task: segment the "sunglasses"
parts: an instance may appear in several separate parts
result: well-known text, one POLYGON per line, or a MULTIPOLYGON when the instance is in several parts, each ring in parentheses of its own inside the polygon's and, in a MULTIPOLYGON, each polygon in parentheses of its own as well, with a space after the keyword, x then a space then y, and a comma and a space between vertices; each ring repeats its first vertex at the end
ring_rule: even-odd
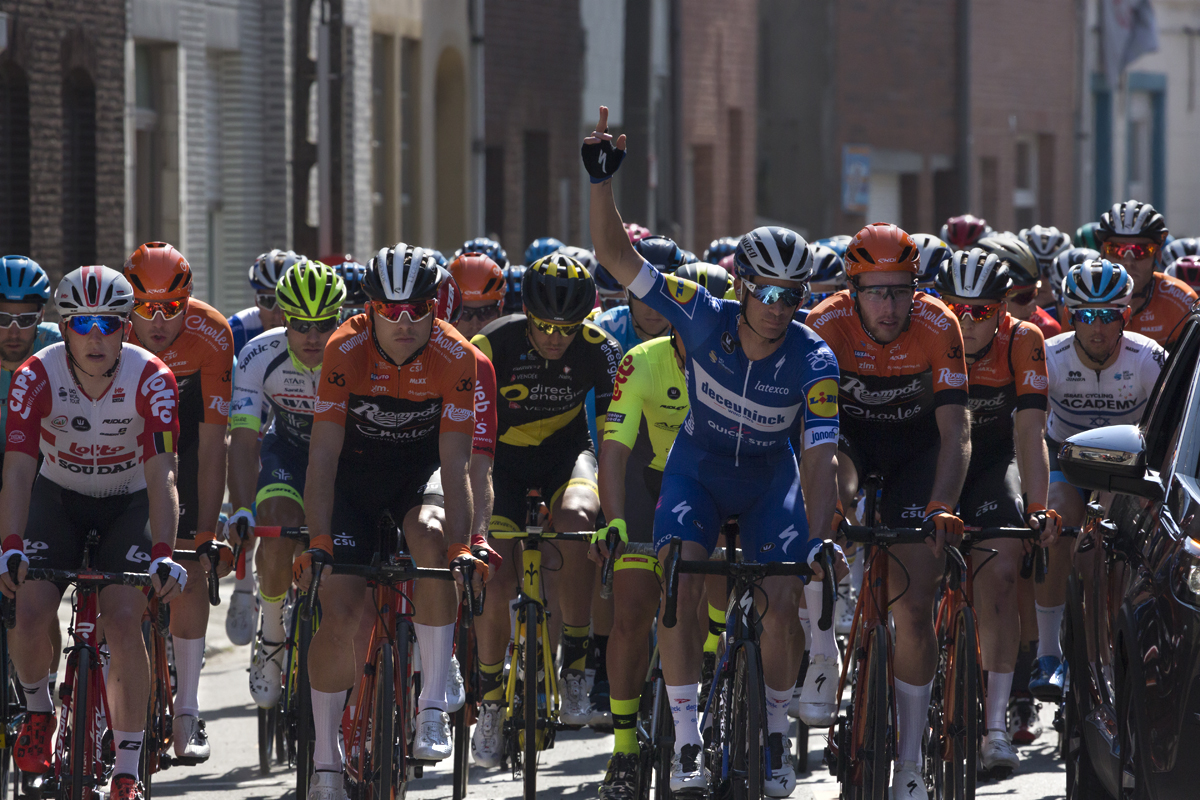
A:
POLYGON ((808 287, 790 288, 768 285, 759 285, 743 279, 742 283, 751 293, 755 298, 765 305, 772 305, 780 302, 788 306, 799 306, 804 302, 808 293, 808 287))
POLYGON ((18 328, 25 329, 31 328, 37 325, 41 318, 41 312, 34 312, 19 314, 12 314, 0 312, 0 329, 6 329, 15 323, 18 328))
POLYGON ((275 309, 278 303, 277 296, 273 293, 262 293, 256 295, 255 301, 257 306, 261 309, 269 311, 275 309))
POLYGON ((373 301, 372 305, 376 313, 389 322, 399 322, 402 316, 407 314, 411 322, 418 322, 433 312, 437 303, 436 298, 427 298, 427 299, 410 302, 391 302, 373 301))
POLYGON ((1094 324, 1108 324, 1124 319, 1124 313, 1123 309, 1115 309, 1107 308, 1105 309, 1077 309, 1072 311, 1071 318, 1073 322, 1089 325, 1094 324))
POLYGON ((94 327, 99 329, 102 335, 107 336, 121 329, 125 321, 124 317, 113 315, 75 315, 68 317, 64 320, 69 329, 80 335, 88 335, 94 327))
POLYGON ((148 320, 153 320, 157 314, 161 314, 164 320, 172 319, 182 313, 185 309, 187 301, 182 299, 170 301, 135 302, 133 310, 139 316, 148 320))
POLYGON ((557 334, 564 337, 568 337, 573 335, 583 328, 583 322, 564 325, 551 323, 543 321, 532 316, 527 317, 533 326, 543 333, 549 335, 557 334))
POLYGON ((501 311, 501 305, 499 304, 480 307, 474 307, 462 306, 460 321, 468 321, 478 319, 486 319, 500 315, 501 311))
POLYGON ((947 303, 949 308, 960 320, 968 316, 975 322, 983 322, 992 319, 996 314, 1000 308, 1000 304, 976 305, 964 303, 947 303))
POLYGON ((307 334, 314 328, 320 333, 324 334, 333 330, 338 324, 338 316, 332 316, 316 320, 302 320, 290 317, 286 318, 288 327, 299 334, 307 334))
POLYGON ((910 303, 915 293, 915 286, 882 286, 860 287, 856 285, 857 292, 860 296, 875 302, 883 302, 897 299, 910 303))
POLYGON ((1150 257, 1158 251, 1159 245, 1152 243, 1123 243, 1107 242, 1101 245, 1101 254, 1107 257, 1128 258, 1138 260, 1150 257))

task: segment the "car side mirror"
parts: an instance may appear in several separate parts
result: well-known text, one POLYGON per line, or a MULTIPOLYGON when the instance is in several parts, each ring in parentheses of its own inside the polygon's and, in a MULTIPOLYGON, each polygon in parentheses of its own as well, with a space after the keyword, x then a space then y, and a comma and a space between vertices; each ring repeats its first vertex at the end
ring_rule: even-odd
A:
POLYGON ((1145 460, 1145 441, 1140 429, 1133 425, 1117 425, 1103 427, 1077 434, 1067 439, 1059 454, 1059 468, 1073 485, 1084 489, 1114 492, 1138 496, 1157 502, 1165 498, 1165 490, 1157 474, 1146 469, 1145 460))

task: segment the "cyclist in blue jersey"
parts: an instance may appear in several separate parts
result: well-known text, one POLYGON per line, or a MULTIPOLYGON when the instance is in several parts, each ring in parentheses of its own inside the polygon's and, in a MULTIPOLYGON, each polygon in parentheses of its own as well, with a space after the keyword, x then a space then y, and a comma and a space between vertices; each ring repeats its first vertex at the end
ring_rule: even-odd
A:
MULTIPOLYGON (((47 275, 37 263, 25 256, 11 255, 0 258, 0 373, 0 396, 6 397, 13 374, 27 358, 48 346, 63 340, 58 326, 43 321, 45 303, 50 297, 50 285, 47 275)), ((6 402, 0 409, 0 429, 5 424, 8 406, 6 402)), ((0 441, 0 456, 5 445, 0 441)))
MULTIPOLYGON (((598 128, 584 140, 583 161, 592 179, 590 222, 598 259, 632 294, 665 317, 685 344, 687 355, 685 371, 690 409, 667 460, 655 522, 655 548, 664 560, 670 538, 682 538, 684 559, 707 559, 726 518, 739 515, 745 557, 762 561, 811 561, 832 521, 836 484, 838 365, 832 351, 812 330, 791 320, 806 293, 812 258, 803 238, 783 228, 759 228, 741 238, 734 261, 740 276, 740 302, 719 300, 698 285, 651 268, 630 245, 614 201, 611 180, 625 154, 625 135, 615 141, 607 132, 607 108, 601 107, 598 128), (804 456, 799 465, 788 436, 800 425, 804 456)), ((768 796, 787 797, 796 783, 787 743, 788 709, 803 650, 798 616, 801 582, 787 578, 767 578, 763 583, 765 612, 762 651, 771 775, 765 786, 768 796)), ((701 656, 699 620, 683 614, 675 628, 660 627, 658 644, 675 728, 675 751, 670 780, 671 791, 697 790, 707 786, 697 714, 701 656)), ((701 576, 680 575, 679 607, 698 608, 704 587, 701 576)), ((820 582, 812 581, 803 591, 810 605, 820 606, 820 582)), ((832 631, 813 633, 829 639, 813 645, 835 649, 832 631)), ((610 520, 620 532, 623 520, 610 520)))
POLYGON ((264 332, 284 325, 283 311, 278 307, 275 292, 276 284, 288 268, 307 259, 289 250, 274 249, 259 256, 249 270, 249 281, 255 293, 255 305, 239 312, 228 318, 233 335, 233 352, 238 355, 247 342, 264 332))

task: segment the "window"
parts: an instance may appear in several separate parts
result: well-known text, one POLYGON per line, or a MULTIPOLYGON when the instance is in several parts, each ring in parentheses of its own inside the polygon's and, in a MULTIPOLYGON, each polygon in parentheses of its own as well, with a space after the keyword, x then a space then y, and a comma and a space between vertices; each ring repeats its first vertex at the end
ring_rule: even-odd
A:
POLYGON ((1136 91, 1129 94, 1127 137, 1127 191, 1130 197, 1151 201, 1154 195, 1151 161, 1153 112, 1150 92, 1136 91))
POLYGON ((96 262, 96 110, 95 86, 89 74, 83 69, 74 68, 64 76, 62 88, 63 133, 62 140, 62 219, 64 264, 67 270, 96 262))
POLYGON ((24 71, 13 61, 6 59, 0 62, 0 187, 4 187, 0 194, 0 253, 29 254, 31 250, 30 205, 30 161, 29 94, 28 82, 24 71))
POLYGON ((1020 229, 1031 227, 1037 219, 1037 151, 1032 140, 1026 139, 1018 139, 1015 148, 1014 173, 1014 190, 1013 201, 1015 228, 1020 229))

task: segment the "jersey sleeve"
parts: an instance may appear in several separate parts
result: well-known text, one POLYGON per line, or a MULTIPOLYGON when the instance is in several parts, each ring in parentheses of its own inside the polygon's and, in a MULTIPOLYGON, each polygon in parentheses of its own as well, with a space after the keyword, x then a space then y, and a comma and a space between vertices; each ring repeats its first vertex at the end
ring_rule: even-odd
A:
POLYGON ((1145 396, 1149 397, 1167 360, 1167 351, 1158 343, 1150 340, 1146 345, 1139 360, 1141 374, 1140 380, 1145 396))
MULTIPOLYGON (((967 372, 963 341, 958 321, 946 311, 940 318, 930 323, 927 329, 931 334, 928 357, 933 374, 934 408, 946 405, 967 405, 969 397, 967 372), (943 329, 940 324, 940 319, 945 319, 947 323, 943 329)), ((935 312, 932 316, 939 317, 935 312)))
POLYGON ((481 455, 494 459, 498 429, 498 420, 496 404, 497 386, 494 367, 490 360, 476 348, 472 348, 476 354, 476 372, 474 404, 475 423, 472 452, 476 455, 481 455))
POLYGON ((224 337, 216 337, 214 341, 225 344, 211 350, 201 366, 201 390, 205 405, 203 423, 226 425, 228 420, 232 390, 232 375, 234 356, 232 333, 225 318, 214 312, 209 322, 213 325, 223 329, 224 337))
POLYGON ((265 343, 250 341, 240 352, 236 362, 230 407, 230 429, 248 428, 259 432, 267 410, 267 405, 264 394, 264 377, 269 358, 265 343))
POLYGON ((439 434, 462 432, 474 437, 474 397, 477 375, 476 360, 471 352, 467 352, 467 348, 462 348, 463 353, 460 357, 447 360, 443 368, 442 393, 442 412, 439 430, 439 434))
POLYGON ((679 333, 689 351, 721 324, 720 301, 715 298, 703 287, 696 283, 659 272, 647 263, 643 263, 642 270, 629 286, 631 292, 650 307, 664 316, 679 333))
POLYGON ((592 346, 593 378, 593 385, 595 396, 595 411, 598 424, 604 419, 613 396, 613 388, 622 356, 621 348, 613 336, 586 322, 580 334, 588 344, 592 346))
POLYGON ((834 351, 822 340, 814 336, 807 357, 808 367, 802 386, 805 399, 802 445, 804 450, 817 445, 830 443, 837 444, 840 431, 838 403, 840 373, 834 351))
POLYGON ((354 363, 363 360, 356 358, 357 354, 362 353, 367 333, 365 329, 359 332, 348 322, 338 329, 328 341, 325 349, 314 409, 314 422, 325 421, 334 422, 344 427, 346 422, 351 377, 366 369, 366 363, 354 363))
POLYGON ((36 458, 40 447, 41 421, 50 414, 52 407, 52 393, 49 379, 45 366, 35 354, 13 373, 7 400, 8 410, 5 426, 5 450, 24 453, 36 458))
POLYGON ((174 374, 164 363, 155 358, 146 364, 139 382, 136 404, 136 409, 143 422, 143 430, 138 439, 142 460, 146 461, 158 454, 176 452, 179 429, 178 411, 179 399, 177 384, 174 374))
POLYGON ((633 450, 637 439, 642 417, 644 398, 644 384, 650 379, 649 366, 636 356, 641 352, 635 349, 624 356, 617 370, 605 419, 603 437, 604 441, 613 440, 633 450))
POLYGON ((1047 370, 1045 352, 1045 342, 1042 332, 1037 326, 1019 321, 1013 328, 1012 360, 1011 367, 1016 387, 1016 410, 1031 409, 1048 410, 1048 396, 1049 380, 1047 370))

